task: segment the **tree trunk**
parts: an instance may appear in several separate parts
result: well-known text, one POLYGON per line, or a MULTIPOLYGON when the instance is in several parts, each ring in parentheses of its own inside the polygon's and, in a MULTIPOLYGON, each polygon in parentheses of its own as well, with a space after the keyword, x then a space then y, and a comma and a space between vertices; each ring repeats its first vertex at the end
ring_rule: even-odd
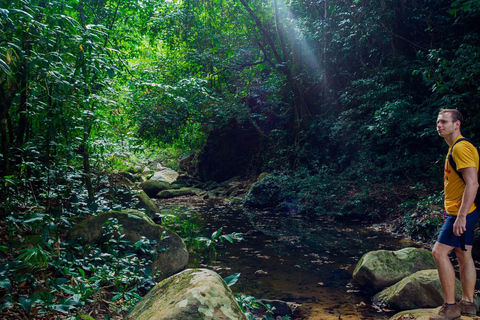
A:
MULTIPOLYGON (((90 117, 88 112, 85 117, 83 140, 80 146, 83 158, 83 163, 84 177, 85 185, 87 189, 89 200, 93 204, 95 201, 93 186, 91 179, 91 175, 89 159, 89 151, 88 144, 91 127, 90 121, 91 121, 90 117)), ((83 0, 79 0, 79 13, 82 26, 84 31, 86 30, 85 19, 85 15, 84 11, 83 0)), ((84 101, 81 102, 84 106, 84 111, 91 111, 88 105, 88 100, 89 92, 86 86, 84 89, 84 101)), ((82 69, 84 80, 84 85, 87 86, 87 71, 85 60, 85 53, 82 52, 82 58, 84 61, 82 69)))

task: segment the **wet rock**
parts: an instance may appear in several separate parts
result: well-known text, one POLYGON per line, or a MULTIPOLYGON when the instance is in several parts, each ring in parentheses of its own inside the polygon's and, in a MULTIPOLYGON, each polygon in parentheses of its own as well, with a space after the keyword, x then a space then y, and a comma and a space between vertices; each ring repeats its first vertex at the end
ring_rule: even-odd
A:
POLYGON ((185 188, 163 190, 156 195, 157 198, 164 199, 174 198, 174 197, 190 195, 196 195, 203 191, 202 190, 194 188, 184 187, 185 188))
POLYGON ((156 270, 160 272, 159 278, 162 279, 182 270, 186 267, 188 260, 188 252, 183 241, 177 234, 166 228, 156 224, 144 213, 134 210, 123 210, 100 213, 97 217, 92 217, 74 226, 67 235, 68 239, 78 238, 82 238, 88 243, 97 243, 103 241, 103 224, 111 218, 116 218, 123 229, 126 239, 136 243, 143 236, 148 239, 158 241, 157 247, 159 247, 158 254, 153 263, 156 270))
MULTIPOLYGON (((380 306, 395 310, 405 310, 421 308, 433 308, 442 304, 444 300, 444 296, 437 270, 434 269, 419 271, 403 279, 397 283, 385 289, 377 294, 373 297, 373 303, 380 306)), ((460 280, 456 279, 456 300, 460 300, 462 296, 460 280)))
POLYGON ((127 320, 170 320, 174 319, 205 320, 222 320, 226 319, 235 320, 247 320, 235 299, 230 289, 219 275, 213 271, 206 269, 188 269, 184 271, 164 280, 158 284, 143 298, 134 306, 127 316, 127 320))
POLYGON ((377 292, 384 288, 392 285, 401 280, 409 275, 421 270, 431 269, 435 269, 436 267, 431 251, 420 248, 406 248, 397 251, 379 250, 366 253, 359 261, 354 271, 353 276, 354 280, 367 290, 377 292))
POLYGON ((156 196, 160 191, 165 190, 170 188, 170 183, 163 181, 148 180, 148 181, 143 182, 139 185, 147 195, 152 198, 156 196))
POLYGON ((164 182, 171 183, 175 181, 179 175, 177 172, 169 168, 166 168, 160 171, 156 171, 152 177, 149 179, 152 180, 164 182))

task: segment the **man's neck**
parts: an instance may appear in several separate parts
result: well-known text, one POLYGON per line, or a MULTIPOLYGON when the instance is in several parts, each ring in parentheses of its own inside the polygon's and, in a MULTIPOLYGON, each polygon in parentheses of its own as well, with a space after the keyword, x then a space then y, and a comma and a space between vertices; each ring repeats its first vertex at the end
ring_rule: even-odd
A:
POLYGON ((460 131, 456 131, 455 133, 447 137, 445 137, 445 139, 446 143, 450 146, 452 146, 452 145, 459 136, 461 136, 461 135, 460 131))

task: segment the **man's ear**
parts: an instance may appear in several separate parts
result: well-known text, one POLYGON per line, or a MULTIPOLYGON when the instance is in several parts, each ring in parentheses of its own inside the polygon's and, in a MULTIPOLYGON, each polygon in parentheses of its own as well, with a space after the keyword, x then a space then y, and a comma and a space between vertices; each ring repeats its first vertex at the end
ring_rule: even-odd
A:
POLYGON ((459 129, 461 124, 461 121, 459 120, 458 119, 455 123, 455 129, 459 129))

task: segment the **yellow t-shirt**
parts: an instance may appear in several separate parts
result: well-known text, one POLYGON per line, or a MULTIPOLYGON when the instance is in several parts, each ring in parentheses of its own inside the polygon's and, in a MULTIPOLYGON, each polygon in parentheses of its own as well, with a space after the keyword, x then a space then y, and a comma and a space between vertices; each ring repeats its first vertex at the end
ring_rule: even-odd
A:
MULTIPOLYGON (((459 210, 465 188, 465 183, 451 167, 448 158, 452 147, 450 147, 445 161, 444 180, 445 201, 444 199, 445 209, 448 214, 456 216, 459 210)), ((479 155, 475 147, 467 141, 460 141, 454 146, 452 155, 457 167, 457 170, 470 167, 476 167, 478 174, 479 155)), ((476 208, 475 202, 473 203, 468 213, 473 212, 476 208)), ((459 136, 452 145, 453 146, 458 139, 463 137, 459 136)))

